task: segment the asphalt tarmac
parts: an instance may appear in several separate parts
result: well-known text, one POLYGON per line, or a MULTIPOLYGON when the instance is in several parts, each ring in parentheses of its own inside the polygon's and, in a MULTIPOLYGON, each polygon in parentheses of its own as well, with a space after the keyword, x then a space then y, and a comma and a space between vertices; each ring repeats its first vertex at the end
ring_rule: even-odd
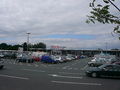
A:
POLYGON ((39 62, 29 63, 19 63, 15 62, 15 60, 6 59, 5 61, 5 65, 4 69, 0 70, 0 90, 120 90, 120 79, 101 78, 95 78, 87 77, 85 74, 85 69, 88 68, 87 63, 90 59, 91 58, 88 58, 84 59, 76 60, 64 63, 56 64, 48 64, 39 62))

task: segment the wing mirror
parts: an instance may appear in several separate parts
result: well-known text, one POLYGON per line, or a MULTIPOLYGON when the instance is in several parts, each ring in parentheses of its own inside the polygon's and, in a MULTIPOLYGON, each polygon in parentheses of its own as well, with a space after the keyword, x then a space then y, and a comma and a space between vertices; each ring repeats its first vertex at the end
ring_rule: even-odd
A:
POLYGON ((107 71, 109 69, 103 68, 102 67, 102 71, 107 71))

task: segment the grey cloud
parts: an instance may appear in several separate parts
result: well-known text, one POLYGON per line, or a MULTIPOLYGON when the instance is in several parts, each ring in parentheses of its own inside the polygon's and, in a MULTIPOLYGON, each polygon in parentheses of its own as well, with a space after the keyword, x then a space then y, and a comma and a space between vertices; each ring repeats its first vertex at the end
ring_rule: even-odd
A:
MULTIPOLYGON (((85 22, 86 18, 87 20, 86 15, 88 15, 90 10, 89 7, 89 2, 85 0, 1 0, 0 7, 0 37, 4 39, 2 40, 0 40, 0 42, 4 42, 3 41, 10 43, 12 42, 15 43, 21 43, 25 42, 27 37, 26 33, 29 32, 31 33, 30 37, 30 41, 31 43, 35 43, 40 41, 44 42, 48 45, 57 44, 64 46, 75 48, 90 48, 101 47, 105 45, 100 46, 102 45, 99 43, 103 42, 103 39, 105 39, 109 41, 113 40, 112 37, 111 37, 107 35, 106 37, 106 34, 109 34, 112 30, 113 25, 109 25, 95 24, 96 25, 90 24, 86 24, 85 22), (68 39, 58 38, 60 39, 53 38, 55 39, 47 38, 38 38, 36 37, 50 35, 53 34, 76 34, 74 35, 85 34, 96 35, 100 36, 95 39, 91 40, 85 40, 66 38, 68 39), (93 43, 94 43, 94 47, 93 47, 93 43)), ((114 42, 113 46, 118 46, 117 40, 116 40, 112 42, 114 42)))

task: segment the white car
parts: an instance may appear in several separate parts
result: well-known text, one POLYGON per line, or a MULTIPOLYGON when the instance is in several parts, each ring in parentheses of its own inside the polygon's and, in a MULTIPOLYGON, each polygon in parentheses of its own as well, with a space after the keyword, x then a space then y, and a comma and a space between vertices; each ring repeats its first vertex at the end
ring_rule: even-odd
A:
POLYGON ((0 54, 0 58, 3 58, 5 56, 2 54, 0 54))
POLYGON ((52 56, 52 59, 61 63, 63 62, 62 58, 63 57, 58 55, 56 56, 52 56))
POLYGON ((99 66, 105 64, 109 64, 113 61, 115 60, 111 58, 95 58, 89 62, 88 63, 89 66, 99 66))

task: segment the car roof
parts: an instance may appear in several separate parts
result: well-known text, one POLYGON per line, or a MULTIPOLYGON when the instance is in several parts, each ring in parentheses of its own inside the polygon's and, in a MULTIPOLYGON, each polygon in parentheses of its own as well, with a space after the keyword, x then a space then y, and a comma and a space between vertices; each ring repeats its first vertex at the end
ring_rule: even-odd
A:
POLYGON ((120 68, 120 65, 112 64, 104 64, 98 67, 101 68, 108 66, 115 66, 120 68))

